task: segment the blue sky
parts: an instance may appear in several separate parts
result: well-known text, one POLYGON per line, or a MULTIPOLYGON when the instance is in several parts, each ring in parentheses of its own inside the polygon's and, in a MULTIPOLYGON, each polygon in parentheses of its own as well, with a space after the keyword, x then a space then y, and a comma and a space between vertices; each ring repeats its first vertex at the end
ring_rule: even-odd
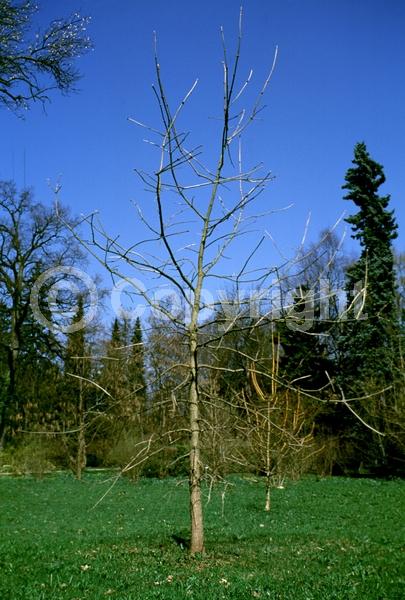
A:
MULTIPOLYGON (((275 46, 279 47, 277 67, 266 97, 266 109, 246 137, 245 152, 251 164, 261 160, 276 177, 259 200, 259 208, 279 208, 293 203, 293 209, 274 215, 266 225, 285 253, 292 251, 300 242, 308 213, 312 214, 309 238, 315 240, 320 230, 333 224, 345 210, 353 209, 343 198, 341 187, 357 141, 365 141, 373 158, 384 165, 387 181, 383 192, 390 193, 401 233, 395 247, 403 249, 405 170, 405 3, 401 0, 245 0, 244 9, 241 81, 252 66, 255 85, 259 86, 272 63, 275 46)), ((38 20, 42 23, 77 10, 93 18, 89 30, 95 49, 77 62, 82 75, 79 93, 66 97, 55 94, 45 110, 35 105, 22 121, 3 109, 0 113, 0 179, 15 179, 19 186, 32 185, 37 199, 47 202, 53 198, 46 181, 62 178, 62 198, 77 214, 98 210, 111 234, 121 233, 126 240, 136 240, 141 234, 132 202, 148 201, 133 168, 155 169, 158 158, 142 140, 145 133, 127 121, 128 116, 158 126, 158 115, 151 88, 154 78, 152 31, 157 30, 160 60, 169 98, 176 104, 198 76, 199 85, 183 116, 195 142, 204 141, 208 161, 216 116, 220 113, 222 100, 221 44, 218 28, 223 24, 230 49, 235 45, 240 1, 225 1, 101 0, 41 0, 38 20)), ((242 245, 234 252, 243 254, 242 245)))

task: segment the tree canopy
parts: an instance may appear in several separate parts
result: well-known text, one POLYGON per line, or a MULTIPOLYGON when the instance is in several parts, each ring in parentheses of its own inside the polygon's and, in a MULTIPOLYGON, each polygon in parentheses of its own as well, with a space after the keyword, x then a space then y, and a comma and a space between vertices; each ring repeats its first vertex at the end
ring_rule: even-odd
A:
POLYGON ((79 73, 75 66, 75 59, 91 48, 90 38, 86 34, 86 29, 89 19, 76 13, 67 18, 53 20, 44 31, 31 32, 34 16, 38 9, 37 5, 30 0, 15 3, 11 0, 0 0, 0 104, 14 111, 28 108, 31 103, 37 101, 44 102, 49 100, 49 94, 54 88, 64 93, 72 91, 79 78, 79 73))

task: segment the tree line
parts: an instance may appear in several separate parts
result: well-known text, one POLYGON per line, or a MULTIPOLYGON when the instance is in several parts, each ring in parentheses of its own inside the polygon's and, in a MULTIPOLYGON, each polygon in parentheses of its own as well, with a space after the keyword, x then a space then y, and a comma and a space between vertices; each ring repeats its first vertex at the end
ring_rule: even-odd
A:
MULTIPOLYGON (((403 331, 403 258, 394 256, 392 244, 398 228, 387 197, 378 195, 378 188, 384 181, 383 168, 369 156, 364 143, 356 144, 353 165, 346 173, 346 199, 356 204, 357 212, 347 220, 362 249, 359 258, 354 261, 345 256, 335 232, 323 231, 318 241, 301 250, 297 268, 279 281, 279 296, 293 298, 278 305, 277 316, 267 301, 252 308, 260 294, 240 298, 234 289, 214 308, 211 317, 198 324, 197 342, 201 349, 198 385, 204 401, 201 418, 203 463, 209 477, 218 478, 230 471, 246 469, 261 473, 274 481, 311 469, 323 473, 399 473, 403 467, 403 360, 401 342, 403 331), (345 310, 337 308, 337 290, 346 288, 345 310), (311 309, 311 328, 302 327, 311 309)), ((0 352, 0 424, 3 446, 15 447, 44 435, 53 464, 72 468, 79 478, 85 465, 129 467, 128 471, 160 476, 184 472, 188 430, 188 350, 184 332, 186 321, 184 308, 170 306, 170 296, 143 321, 117 316, 110 327, 99 321, 63 334, 37 321, 32 311, 30 294, 37 277, 49 268, 83 262, 83 253, 65 223, 75 224, 67 209, 59 207, 58 212, 35 201, 31 191, 18 192, 11 182, 0 183, 0 326, 2 330, 0 352)), ((53 300, 73 324, 82 321, 87 301, 85 293, 67 294, 61 287, 53 300)), ((41 291, 44 312, 57 324, 58 310, 49 306, 49 290, 67 276, 57 270, 41 291)))

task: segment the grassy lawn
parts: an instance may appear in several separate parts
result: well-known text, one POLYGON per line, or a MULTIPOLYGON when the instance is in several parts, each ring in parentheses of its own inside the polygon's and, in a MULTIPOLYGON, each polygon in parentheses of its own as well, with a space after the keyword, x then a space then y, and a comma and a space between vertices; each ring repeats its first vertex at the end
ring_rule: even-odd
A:
POLYGON ((335 478, 320 480, 308 478, 283 490, 274 490, 272 512, 263 512, 264 492, 262 483, 252 478, 232 478, 223 503, 220 488, 215 489, 206 508, 206 556, 190 558, 180 539, 187 537, 188 517, 187 484, 172 480, 142 480, 135 483, 122 479, 96 508, 91 508, 107 489, 106 474, 90 473, 80 483, 68 475, 55 475, 43 479, 2 477, 0 481, 0 594, 1 600, 80 599, 84 600, 179 599, 264 598, 294 600, 331 599, 398 600, 405 597, 403 555, 401 551, 405 482, 397 481, 354 480, 335 478))

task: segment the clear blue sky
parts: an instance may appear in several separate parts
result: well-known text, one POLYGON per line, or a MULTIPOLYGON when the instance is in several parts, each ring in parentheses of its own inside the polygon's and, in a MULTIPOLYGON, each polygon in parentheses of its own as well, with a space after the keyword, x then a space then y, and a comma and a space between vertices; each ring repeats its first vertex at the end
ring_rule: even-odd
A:
MULTIPOLYGON (((290 212, 277 214, 269 226, 275 238, 286 251, 298 245, 308 213, 312 213, 310 238, 315 240, 320 229, 332 225, 345 209, 354 208, 342 199, 341 185, 352 158, 354 142, 365 140, 372 157, 384 165, 387 179, 383 192, 390 193, 401 233, 396 248, 403 249, 405 213, 405 4, 402 0, 245 0, 241 76, 252 66, 257 86, 271 66, 275 45, 279 47, 279 60, 266 100, 267 108, 246 139, 251 164, 261 159, 276 177, 259 201, 277 209, 293 202, 290 212)), ((177 103, 197 76, 200 84, 185 115, 196 143, 201 137, 209 151, 212 118, 221 112, 222 74, 219 28, 222 24, 232 49, 237 28, 240 1, 130 0, 40 0, 39 19, 42 23, 77 10, 93 18, 88 31, 94 42, 94 50, 77 62, 83 76, 79 84, 80 93, 66 97, 55 94, 45 113, 39 105, 32 108, 23 121, 4 110, 0 111, 0 179, 15 179, 20 187, 25 183, 34 188, 37 200, 51 201, 47 180, 62 177, 62 199, 76 212, 86 213, 98 208, 111 233, 122 232, 125 239, 136 239, 139 231, 131 201, 143 202, 144 194, 133 167, 154 168, 152 150, 141 142, 144 133, 126 120, 130 116, 157 126, 158 116, 151 89, 154 80, 152 31, 157 30, 160 59, 170 99, 177 103)))

